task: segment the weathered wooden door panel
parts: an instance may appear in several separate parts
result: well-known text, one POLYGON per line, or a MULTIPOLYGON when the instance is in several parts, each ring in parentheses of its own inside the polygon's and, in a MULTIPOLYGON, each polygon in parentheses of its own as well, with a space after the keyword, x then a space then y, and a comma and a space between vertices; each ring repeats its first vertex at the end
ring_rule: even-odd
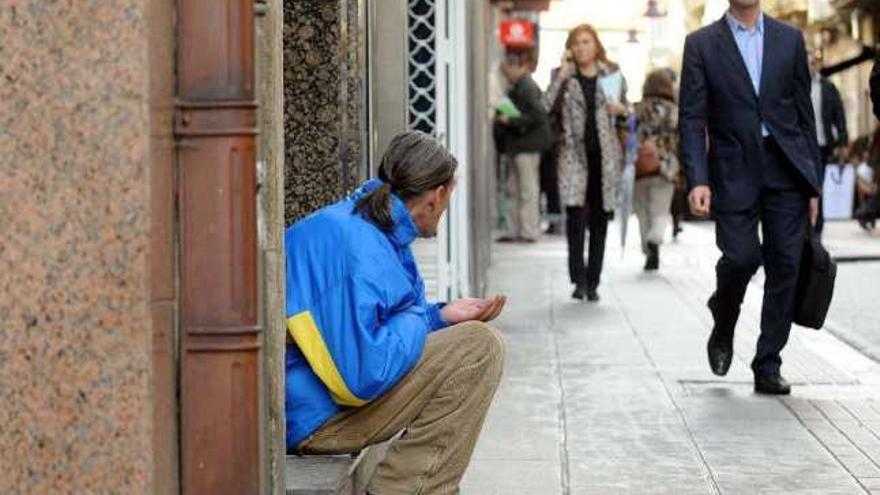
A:
POLYGON ((178 0, 178 78, 175 129, 178 151, 178 182, 180 254, 180 311, 181 477, 183 494, 257 494, 260 489, 260 357, 261 345, 258 285, 255 140, 257 126, 254 93, 254 37, 253 0, 178 0))

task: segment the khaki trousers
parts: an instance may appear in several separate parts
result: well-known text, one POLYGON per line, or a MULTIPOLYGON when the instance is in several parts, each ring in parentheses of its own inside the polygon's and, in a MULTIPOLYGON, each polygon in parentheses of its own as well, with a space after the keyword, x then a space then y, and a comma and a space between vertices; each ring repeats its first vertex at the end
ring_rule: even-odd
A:
POLYGON ((388 393, 365 406, 339 413, 297 447, 302 454, 338 454, 354 452, 389 439, 402 430, 403 434, 391 444, 385 459, 381 462, 368 486, 368 493, 375 495, 435 495, 458 494, 460 481, 468 465, 486 414, 500 380, 504 358, 504 342, 498 331, 481 322, 466 322, 430 334, 421 358, 414 368, 388 393))
POLYGON ((540 222, 540 153, 520 153, 512 156, 511 167, 508 176, 508 195, 510 199, 507 211, 507 224, 510 229, 510 235, 538 241, 541 235, 540 222))
POLYGON ((655 176, 637 179, 635 183, 633 201, 633 208, 639 221, 642 246, 643 251, 647 254, 647 243, 653 243, 659 245, 663 243, 665 231, 671 216, 671 202, 675 187, 673 183, 660 176, 655 176))

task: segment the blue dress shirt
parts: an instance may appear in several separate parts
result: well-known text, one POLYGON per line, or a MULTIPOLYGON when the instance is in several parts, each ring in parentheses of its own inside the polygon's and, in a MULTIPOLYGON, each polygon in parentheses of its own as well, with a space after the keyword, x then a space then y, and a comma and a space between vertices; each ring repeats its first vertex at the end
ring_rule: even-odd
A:
MULTIPOLYGON (((763 13, 760 14, 754 27, 749 28, 736 19, 729 12, 725 16, 728 24, 731 29, 739 51, 743 59, 756 94, 760 97, 760 89, 764 52, 764 18, 763 13)), ((769 132, 765 125, 761 123, 763 137, 769 136, 769 132)))

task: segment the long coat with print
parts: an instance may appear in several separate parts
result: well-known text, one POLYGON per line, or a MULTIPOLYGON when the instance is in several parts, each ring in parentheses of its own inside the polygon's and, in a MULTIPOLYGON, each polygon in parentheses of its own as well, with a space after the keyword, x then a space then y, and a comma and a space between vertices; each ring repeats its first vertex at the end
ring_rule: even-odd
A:
MULTIPOLYGON (((584 140, 587 105, 583 91, 575 77, 570 77, 563 82, 556 76, 545 93, 545 104, 550 112, 556 107, 561 114, 562 139, 556 151, 559 177, 560 199, 565 206, 585 206, 588 172, 587 154, 584 140)), ((604 211, 611 212, 615 210, 623 160, 623 155, 615 124, 616 118, 607 112, 606 105, 608 100, 599 83, 596 93, 596 122, 602 158, 602 195, 604 211)), ((606 65, 600 64, 599 80, 614 73, 606 65)), ((626 84, 621 85, 620 101, 625 104, 626 84)))
POLYGON ((680 170, 680 165, 678 155, 678 144, 679 140, 678 125, 678 106, 673 100, 656 96, 647 96, 639 103, 635 104, 635 113, 637 124, 637 138, 640 145, 648 140, 654 141, 659 151, 661 168, 660 172, 663 177, 672 182, 676 181, 680 170))

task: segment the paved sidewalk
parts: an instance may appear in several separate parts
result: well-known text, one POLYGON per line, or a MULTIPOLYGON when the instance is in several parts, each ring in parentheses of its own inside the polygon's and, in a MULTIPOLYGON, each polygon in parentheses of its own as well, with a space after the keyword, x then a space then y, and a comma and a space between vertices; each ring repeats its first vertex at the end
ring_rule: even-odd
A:
POLYGON ((611 229, 600 304, 573 302, 567 280, 564 239, 556 237, 531 246, 495 246, 491 277, 493 290, 509 294, 509 304, 498 324, 508 339, 508 359, 505 376, 462 488, 463 495, 527 495, 645 493, 672 494, 722 493, 729 494, 782 493, 845 494, 880 493, 880 366, 828 333, 796 328, 784 355, 783 373, 795 385, 792 397, 782 399, 754 396, 749 365, 754 350, 761 294, 757 282, 751 285, 737 331, 736 358, 727 377, 712 376, 705 358, 705 343, 712 320, 704 305, 714 282, 715 252, 710 225, 689 226, 678 243, 663 246, 661 274, 644 275, 636 238, 631 236, 625 257, 621 257, 616 226, 611 229))
POLYGON ((827 221, 823 234, 823 241, 833 257, 839 261, 874 260, 880 260, 880 228, 869 231, 862 230, 856 221, 827 221))

